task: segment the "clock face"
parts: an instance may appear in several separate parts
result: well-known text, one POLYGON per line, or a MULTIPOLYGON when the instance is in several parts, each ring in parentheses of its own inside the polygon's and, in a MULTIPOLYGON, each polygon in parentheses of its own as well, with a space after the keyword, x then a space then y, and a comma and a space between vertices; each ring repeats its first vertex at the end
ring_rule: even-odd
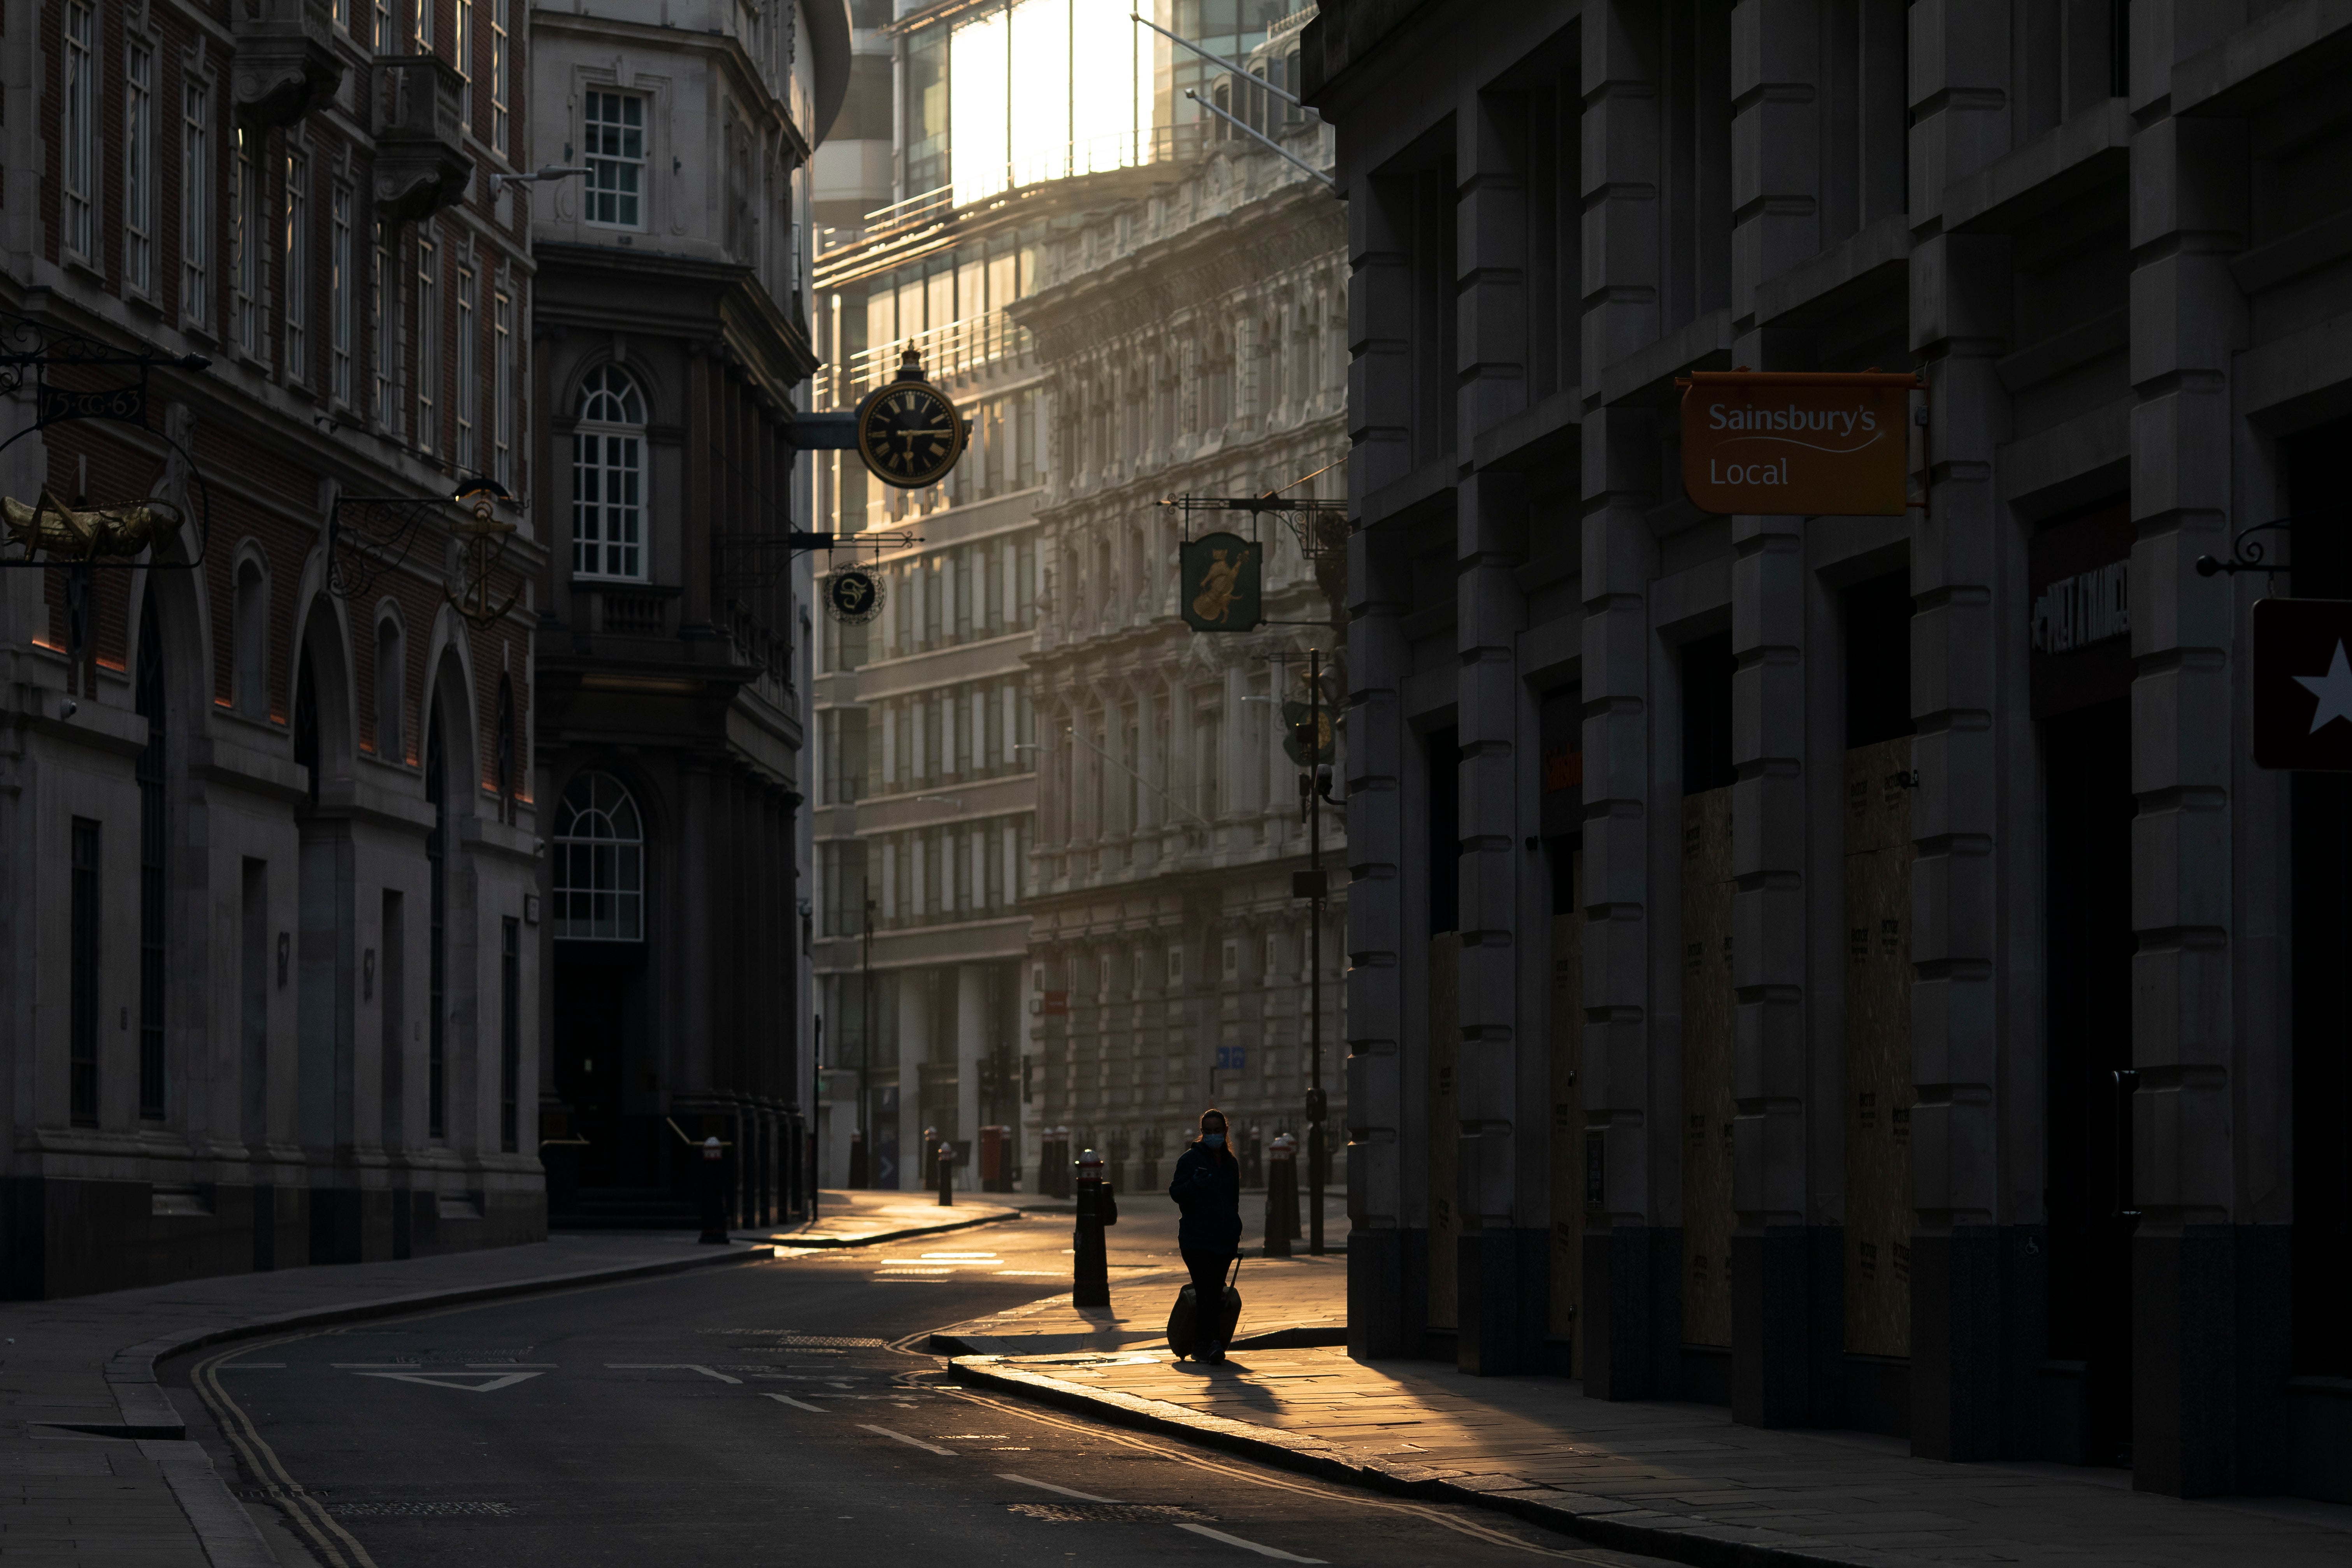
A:
POLYGON ((964 447, 963 423, 954 404, 929 384, 918 381, 888 383, 869 396, 860 409, 857 426, 857 448, 867 468, 885 483, 902 488, 923 488, 936 483, 952 468, 964 447))

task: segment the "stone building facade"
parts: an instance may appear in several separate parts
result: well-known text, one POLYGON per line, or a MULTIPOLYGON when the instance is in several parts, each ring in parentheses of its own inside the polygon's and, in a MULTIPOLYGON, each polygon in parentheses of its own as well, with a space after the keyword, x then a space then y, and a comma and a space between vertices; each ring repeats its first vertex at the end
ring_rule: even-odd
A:
MULTIPOLYGON (((1028 1044, 1032 1123, 1102 1151, 1118 1187, 1147 1192, 1162 1184, 1207 1104, 1227 1110, 1252 1184, 1276 1132, 1299 1134, 1308 1076, 1309 905, 1293 896, 1292 874, 1308 864, 1294 764, 1283 753, 1282 704, 1305 699, 1310 646, 1337 671, 1344 650, 1341 535, 1308 533, 1299 513, 1185 512, 1167 498, 1283 495, 1307 500, 1344 496, 1345 212, 1325 182, 1245 141, 1228 137, 1180 181, 1072 226, 1049 250, 1043 287, 1013 312, 1034 333, 1053 400, 1056 463, 1038 515, 1048 595, 1030 658, 1040 720, 1035 886, 1029 907, 1028 1044), (1265 628, 1238 636, 1196 633, 1179 618, 1178 546, 1182 538, 1229 529, 1263 544, 1265 628)), ((1323 1082, 1335 1108, 1342 1096, 1341 901, 1333 900, 1323 939, 1323 1082)), ((1302 113, 1270 127, 1306 160, 1328 165, 1328 132, 1302 113)), ((1340 814, 1325 806, 1324 851, 1339 889, 1346 845, 1340 814)))
MULTIPOLYGON (((1037 512, 1087 437, 1082 418, 1043 363, 1024 311, 1058 247, 1111 211, 1125 236, 1160 189, 1187 178, 1218 135, 1181 94, 1211 69, 1135 24, 1115 0, 917 6, 901 0, 890 30, 895 90, 890 195, 852 224, 843 195, 821 263, 820 334, 832 370, 827 405, 848 409, 911 349, 972 417, 972 446, 948 482, 912 495, 874 484, 848 453, 825 470, 822 505, 840 533, 913 534, 913 542, 835 553, 836 565, 877 565, 885 591, 880 617, 864 626, 827 627, 817 683, 820 1014, 827 1020, 827 1170, 910 1187, 929 1180, 922 1132, 958 1144, 976 1184, 984 1127, 1006 1140, 999 1179, 1034 1187, 1042 1120, 1035 1037, 1046 984, 1030 958, 1040 756, 1056 744, 1038 725, 1032 658, 1052 590, 1037 512)), ((1277 58, 1295 58, 1297 18, 1268 25, 1269 8, 1217 3, 1159 17, 1231 58, 1286 39, 1277 58)), ((1085 487, 1140 483, 1138 450, 1092 459, 1085 487)), ((1265 194, 1273 183, 1255 175, 1217 198, 1227 205, 1265 194)))
POLYGON ((1019 1126, 1017 1035, 1034 795, 1034 721, 1025 662, 1041 602, 1034 513, 1050 458, 1047 396, 1032 340, 1006 309, 1036 283, 1041 241, 1055 211, 1048 197, 1002 209, 885 216, 863 231, 839 230, 820 275, 828 342, 827 405, 845 409, 894 374, 907 346, 973 421, 971 447, 945 482, 917 492, 888 489, 870 479, 852 452, 834 455, 821 489, 831 528, 845 536, 870 532, 912 542, 834 552, 831 565, 875 569, 884 590, 877 619, 822 626, 816 684, 819 772, 813 797, 819 890, 815 951, 823 1016, 828 1020, 828 1179, 890 1187, 924 1185, 930 1163, 919 1152, 944 1141, 961 1146, 973 1184, 980 1128, 1019 1126))
POLYGON ((539 815, 530 779, 534 607, 521 594, 542 550, 525 510, 493 510, 520 529, 486 576, 455 554, 453 491, 481 479, 527 500, 544 478, 521 436, 532 417, 525 321, 533 284, 527 212, 488 176, 521 164, 527 48, 520 5, 46 4, 8 4, 0 292, 10 353, 65 352, 70 341, 173 363, 39 371, 0 405, 0 493, 100 508, 157 500, 191 519, 133 562, 91 567, 86 590, 60 568, 0 571, 0 647, 9 695, 0 724, 0 1038, 10 1066, 0 1245, 7 1295, 58 1296, 214 1273, 415 1255, 540 1237, 545 1215, 535 1143, 539 815), (33 387, 127 388, 145 384, 135 416, 38 422, 33 387), (393 498, 400 531, 365 497, 393 498))
POLYGON ((2352 1498, 2352 1275, 2347 1272, 2345 795, 2339 775, 2268 773, 2252 762, 2248 611, 2261 595, 2343 594, 2325 475, 2347 434, 2346 27, 2313 6, 2195 0, 1964 5, 1607 0, 1538 7, 1334 0, 1305 35, 1307 95, 1335 125, 1350 221, 1350 1328, 1360 1356, 1442 1354, 1475 1372, 1574 1371, 1587 1397, 1709 1400, 1746 1424, 1853 1426, 1906 1436, 1920 1455, 2127 1465, 2141 1489, 2352 1498), (1918 371, 1912 510, 1903 518, 1705 516, 1678 485, 1677 375, 1733 368, 1918 371), (2242 528, 2300 515, 2267 573, 2200 574, 2242 528), (2068 617, 2087 582, 2112 614, 2068 617))
POLYGON ((534 496, 539 531, 554 541, 541 590, 540 791, 551 806, 543 967, 545 1156, 553 1223, 575 1226, 697 1223, 701 1140, 723 1139, 738 1223, 766 1224, 806 1204, 808 1115, 814 1099, 804 837, 811 578, 807 557, 784 545, 813 506, 794 426, 818 363, 810 334, 810 159, 845 100, 852 39, 843 0, 761 8, 646 4, 534 12, 535 159, 587 170, 536 197, 538 462, 549 479, 534 496))

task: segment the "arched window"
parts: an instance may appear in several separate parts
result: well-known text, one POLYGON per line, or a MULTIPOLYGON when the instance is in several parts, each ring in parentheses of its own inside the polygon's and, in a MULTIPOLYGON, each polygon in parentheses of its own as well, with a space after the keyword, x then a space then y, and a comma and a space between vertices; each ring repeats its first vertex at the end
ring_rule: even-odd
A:
POLYGON ((495 787, 499 799, 502 821, 512 822, 514 798, 516 792, 516 719, 512 682, 510 677, 501 675, 496 707, 494 749, 495 787))
POLYGON ((566 789, 557 814, 553 875, 554 935, 558 939, 634 942, 642 940, 644 881, 643 828, 637 808, 626 787, 610 774, 590 772, 578 775, 566 789))
POLYGON ((380 761, 394 764, 404 763, 404 641, 398 621, 387 615, 377 626, 374 661, 376 755, 380 761))
POLYGON ((425 796, 434 819, 426 839, 428 882, 428 1005, 427 1118, 429 1137, 436 1141, 446 1137, 447 1073, 446 1069, 447 909, 446 863, 450 827, 441 717, 436 710, 427 722, 425 754, 425 796))
POLYGON ((167 868, 169 837, 165 787, 167 723, 163 649, 152 590, 142 614, 134 680, 134 710, 148 721, 147 739, 135 762, 141 819, 139 910, 140 930, 139 1013, 140 1112, 142 1119, 162 1120, 166 1110, 165 1000, 168 947, 167 868))
POLYGON ((268 635, 268 596, 266 578, 259 564, 249 558, 239 564, 236 574, 232 630, 235 661, 233 697, 236 710, 253 718, 268 718, 267 668, 268 635))
POLYGON ((604 365, 590 374, 582 388, 576 410, 578 424, 574 437, 573 570, 576 575, 635 580, 645 577, 643 486, 645 405, 633 381, 619 366, 604 365))

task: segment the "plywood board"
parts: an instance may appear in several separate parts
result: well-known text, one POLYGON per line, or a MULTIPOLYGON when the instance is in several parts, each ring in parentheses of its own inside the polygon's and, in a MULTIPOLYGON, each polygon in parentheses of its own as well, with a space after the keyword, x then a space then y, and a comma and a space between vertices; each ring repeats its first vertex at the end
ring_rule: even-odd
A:
POLYGON ((1845 869, 1845 1170, 1844 1346, 1851 1352, 1893 1357, 1909 1355, 1911 1205, 1910 1115, 1917 1098, 1912 1084, 1910 1049, 1910 791, 1906 785, 1914 744, 1908 737, 1855 749, 1846 755, 1847 813, 1845 869))
POLYGON ((1458 1320, 1458 1241, 1461 1232, 1458 1182, 1459 1152, 1458 1079, 1460 1049, 1458 994, 1459 937, 1449 931, 1431 941, 1428 968, 1428 1071, 1427 1078, 1429 1327, 1454 1330, 1458 1320))
POLYGON ((1576 1316, 1581 1299, 1581 1248, 1586 1219, 1585 1121, 1582 1098, 1582 1055, 1581 961, 1586 921, 1581 902, 1581 851, 1570 851, 1573 911, 1552 915, 1550 934, 1551 1230, 1549 1331, 1552 1337, 1570 1341, 1572 1359, 1576 1354, 1576 1316))
POLYGON ((1732 1071, 1735 1005, 1732 978, 1732 789, 1727 787, 1685 797, 1682 865, 1683 1015, 1683 1341, 1694 1344, 1728 1347, 1731 1336, 1732 1136, 1735 1113, 1732 1071))

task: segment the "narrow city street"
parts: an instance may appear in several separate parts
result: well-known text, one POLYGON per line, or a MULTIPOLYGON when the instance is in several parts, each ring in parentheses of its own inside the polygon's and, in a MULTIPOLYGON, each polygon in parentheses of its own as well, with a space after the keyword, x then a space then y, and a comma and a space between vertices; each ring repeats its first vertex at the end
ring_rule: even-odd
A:
MULTIPOLYGON (((1375 1496, 955 1386, 922 1344, 929 1330, 1067 1289, 1069 1215, 1035 1214, 947 1236, 357 1324, 185 1356, 163 1369, 173 1395, 285 1563, 408 1565, 809 1562, 1284 1562, 1396 1564, 1560 1558, 1600 1564, 1650 1561, 1588 1548, 1502 1517, 1375 1496)), ((1176 1289, 1173 1215, 1138 1197, 1111 1234, 1112 1290, 1147 1294, 1155 1309, 1176 1289)))

